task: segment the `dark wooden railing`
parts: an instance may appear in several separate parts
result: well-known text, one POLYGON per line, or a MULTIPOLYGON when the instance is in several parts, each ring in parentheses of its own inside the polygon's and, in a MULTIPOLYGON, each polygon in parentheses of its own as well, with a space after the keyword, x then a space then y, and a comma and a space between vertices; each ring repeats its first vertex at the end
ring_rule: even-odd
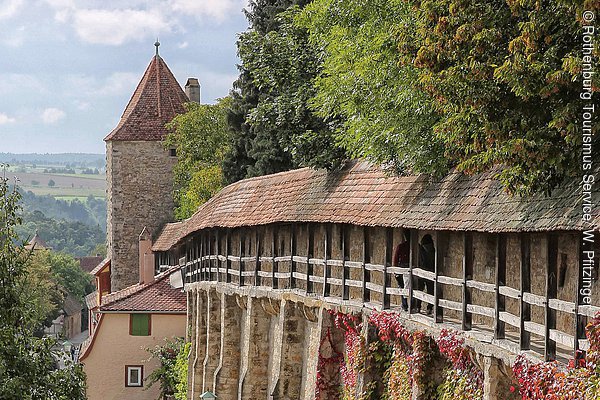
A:
MULTIPOLYGON (((279 236, 280 226, 270 225, 270 235, 265 235, 260 227, 236 228, 238 243, 232 243, 232 229, 208 229, 199 232, 185 243, 185 256, 180 259, 186 282, 213 281, 248 286, 268 287, 277 290, 302 290, 306 296, 322 296, 332 302, 347 302, 380 310, 400 307, 400 296, 406 297, 410 305, 417 299, 433 306, 432 316, 418 315, 434 323, 451 325, 466 332, 474 329, 473 316, 482 316, 494 322, 488 326, 490 338, 495 343, 512 351, 531 350, 548 360, 557 359, 557 345, 564 357, 570 357, 589 347, 584 332, 585 320, 600 311, 600 307, 557 299, 557 235, 547 233, 547 271, 534 271, 546 274, 546 292, 544 296, 531 293, 530 234, 521 234, 520 288, 506 286, 507 256, 507 241, 504 234, 496 234, 495 269, 495 283, 473 280, 473 232, 463 232, 462 278, 441 275, 444 258, 440 249, 446 241, 447 232, 435 232, 436 253, 434 271, 428 271, 417 265, 418 232, 412 229, 408 269, 392 265, 393 229, 385 229, 385 260, 383 264, 372 263, 369 235, 372 229, 384 229, 362 227, 361 259, 351 259, 348 225, 340 225, 340 259, 331 257, 331 224, 327 225, 323 237, 323 257, 314 257, 315 242, 314 225, 309 223, 306 229, 304 244, 297 241, 298 224, 288 225, 289 237, 279 236), (392 276, 407 274, 412 282, 419 278, 434 286, 433 295, 413 286, 402 288, 392 284, 392 276), (571 315, 575 322, 571 333, 557 330, 557 312, 571 315), (493 296, 494 307, 473 303, 473 294, 479 292, 493 296), (543 308, 545 316, 543 325, 531 320, 531 306, 543 308), (462 294, 460 302, 443 297, 444 288, 456 287, 462 294), (507 299, 518 302, 520 315, 507 312, 507 299), (451 310, 462 317, 459 321, 445 318, 444 310, 451 310), (543 339, 540 346, 532 347, 531 334, 543 339), (285 245, 286 255, 276 253, 285 245), (373 273, 384 279, 372 280, 373 273)), ((175 257, 163 257, 159 260, 171 260, 175 257)))

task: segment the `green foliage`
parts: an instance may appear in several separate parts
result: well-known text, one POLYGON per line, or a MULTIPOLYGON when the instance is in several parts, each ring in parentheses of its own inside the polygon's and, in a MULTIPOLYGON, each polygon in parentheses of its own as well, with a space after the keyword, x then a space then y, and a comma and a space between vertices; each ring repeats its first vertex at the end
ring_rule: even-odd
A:
POLYGON ((105 243, 105 233, 97 226, 92 226, 79 222, 75 222, 64 220, 58 220, 46 217, 41 211, 35 211, 31 213, 24 213, 22 216, 24 224, 15 228, 21 238, 32 237, 37 231, 40 236, 53 250, 70 254, 77 257, 81 257, 90 254, 97 245, 105 243))
POLYGON ((30 274, 29 261, 30 254, 18 245, 19 239, 14 227, 20 224, 19 209, 20 194, 16 190, 10 191, 5 178, 0 178, 0 399, 29 400, 66 399, 85 400, 85 376, 81 365, 71 365, 59 370, 56 366, 56 357, 51 349, 56 342, 46 339, 39 339, 33 336, 35 320, 31 311, 31 293, 26 292, 35 286, 30 274))
POLYGON ((164 345, 157 345, 153 348, 146 349, 151 353, 151 359, 155 359, 159 362, 159 366, 146 378, 147 382, 147 388, 158 382, 160 386, 160 391, 159 400, 163 399, 167 395, 173 396, 177 399, 187 399, 187 361, 190 349, 190 344, 186 345, 182 338, 176 338, 172 340, 166 339, 164 345))
MULTIPOLYGON (((402 66, 417 67, 416 87, 423 90, 434 100, 435 108, 442 117, 433 127, 434 134, 445 143, 445 155, 459 169, 473 174, 503 166, 498 176, 509 191, 526 194, 537 191, 548 191, 568 176, 572 176, 579 172, 582 137, 581 132, 583 102, 579 97, 581 90, 581 25, 578 19, 582 10, 582 0, 576 3, 556 0, 546 2, 502 0, 491 1, 433 0, 421 1, 407 1, 416 24, 399 25, 398 36, 399 61, 402 66)), ((596 88, 600 82, 597 73, 593 83, 596 88)), ((598 5, 590 2, 589 6, 598 10, 598 5)))
POLYGON ((214 105, 190 103, 186 104, 187 113, 175 117, 171 123, 167 125, 170 132, 166 139, 165 144, 166 148, 175 148, 177 153, 178 161, 174 171, 175 186, 174 195, 176 206, 175 214, 178 219, 184 219, 192 215, 200 205, 205 202, 223 187, 223 177, 221 166, 230 141, 230 136, 226 118, 226 113, 231 101, 229 98, 224 98, 214 105))
POLYGON ((56 283, 67 293, 71 294, 81 301, 83 301, 84 296, 94 290, 91 275, 82 270, 78 261, 68 254, 52 252, 53 251, 35 251, 31 258, 31 263, 34 264, 48 266, 51 273, 56 283))
POLYGON ((177 355, 175 365, 175 391, 174 395, 176 400, 187 400, 188 377, 188 373, 189 357, 191 349, 191 343, 186 343, 181 351, 177 355))
POLYGON ((407 29, 413 29, 415 25, 411 10, 404 1, 375 0, 367 2, 359 0, 316 0, 305 8, 296 20, 296 24, 308 29, 313 46, 322 48, 323 54, 322 70, 315 81, 316 93, 312 103, 319 116, 329 120, 340 120, 344 121, 337 131, 337 139, 353 157, 369 159, 377 163, 388 165, 398 172, 404 171, 433 173, 443 172, 448 168, 441 143, 433 134, 431 127, 438 119, 430 98, 413 84, 418 77, 416 69, 412 65, 398 66, 399 55, 397 33, 400 26, 405 25, 407 29))
POLYGON ((238 42, 238 52, 241 60, 239 77, 232 92, 233 102, 229 116, 229 122, 232 129, 232 146, 225 159, 224 171, 227 181, 232 182, 246 177, 263 175, 305 166, 330 169, 339 166, 345 158, 345 153, 335 142, 333 127, 337 124, 335 119, 324 119, 314 113, 309 106, 310 100, 316 93, 313 83, 321 68, 320 49, 309 42, 307 30, 293 24, 294 17, 307 1, 268 1, 252 2, 247 16, 251 24, 250 29, 240 35, 238 42))

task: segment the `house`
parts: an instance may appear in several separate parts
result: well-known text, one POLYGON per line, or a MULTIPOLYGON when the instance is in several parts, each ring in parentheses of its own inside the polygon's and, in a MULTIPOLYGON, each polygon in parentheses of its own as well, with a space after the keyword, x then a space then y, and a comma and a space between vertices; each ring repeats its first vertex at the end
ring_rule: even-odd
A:
POLYGON ((39 235, 37 229, 34 235, 30 240, 27 245, 24 246, 25 249, 33 251, 47 250, 51 250, 52 248, 46 244, 46 243, 39 235))

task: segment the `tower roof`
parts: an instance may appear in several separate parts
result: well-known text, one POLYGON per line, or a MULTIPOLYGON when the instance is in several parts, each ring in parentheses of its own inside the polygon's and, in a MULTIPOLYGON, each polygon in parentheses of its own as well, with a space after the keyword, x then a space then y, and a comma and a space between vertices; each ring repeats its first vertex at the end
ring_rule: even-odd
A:
POLYGON ((183 104, 189 101, 187 97, 163 59, 157 54, 152 59, 130 100, 117 126, 104 140, 109 141, 158 141, 164 139, 167 133, 165 126, 170 121, 178 114, 185 112, 183 104))
POLYGON ((27 245, 23 246, 28 250, 43 250, 50 249, 50 248, 46 243, 45 241, 41 239, 39 235, 37 229, 34 235, 30 240, 27 245))

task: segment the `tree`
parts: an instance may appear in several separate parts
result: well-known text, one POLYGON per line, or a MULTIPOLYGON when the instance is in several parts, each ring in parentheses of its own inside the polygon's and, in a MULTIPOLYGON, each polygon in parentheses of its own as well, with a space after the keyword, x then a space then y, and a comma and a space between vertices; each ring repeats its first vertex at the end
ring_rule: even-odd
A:
POLYGON ((447 170, 447 163, 443 156, 442 142, 434 136, 431 127, 438 119, 430 98, 414 85, 417 75, 416 69, 409 65, 398 67, 398 44, 397 33, 399 25, 406 24, 408 29, 414 28, 415 24, 411 16, 413 10, 403 1, 374 0, 367 2, 360 0, 316 0, 307 6, 295 20, 296 25, 309 30, 312 46, 321 48, 323 61, 321 71, 314 81, 315 95, 312 104, 318 115, 327 120, 340 120, 344 123, 337 128, 337 139, 353 157, 370 159, 376 163, 392 167, 397 172, 409 172, 442 173, 447 170))
POLYGON ((171 396, 178 400, 187 400, 188 359, 190 352, 191 344, 187 343, 181 338, 175 338, 171 339, 165 339, 165 344, 146 349, 151 355, 151 359, 156 359, 159 363, 159 367, 153 371, 147 378, 147 387, 150 387, 156 383, 160 384, 160 391, 159 400, 171 396))
POLYGON ((231 102, 230 98, 223 98, 214 105, 190 103, 186 104, 186 113, 176 116, 171 123, 166 126, 170 131, 165 141, 166 148, 176 148, 177 163, 174 169, 174 198, 176 206, 175 212, 176 218, 183 219, 192 215, 201 204, 205 202, 223 187, 224 180, 221 166, 230 142, 230 133, 226 118, 228 108, 231 102))
POLYGON ((308 103, 315 91, 311 81, 319 73, 320 63, 318 50, 309 44, 306 29, 293 25, 292 20, 298 9, 292 6, 304 7, 309 1, 289 1, 262 0, 251 2, 247 16, 251 27, 239 36, 238 51, 241 61, 239 66, 240 74, 231 93, 233 101, 228 117, 232 133, 232 145, 225 158, 223 166, 226 181, 231 182, 247 177, 273 173, 303 166, 334 168, 345 158, 344 152, 335 142, 332 129, 336 121, 325 120, 313 113, 308 103))
POLYGON ((21 222, 18 215, 20 194, 17 190, 9 190, 6 178, 0 178, 0 398, 5 399, 43 400, 50 399, 85 399, 85 377, 81 365, 70 365, 60 370, 56 368, 56 359, 53 353, 54 340, 40 339, 33 336, 34 325, 29 308, 31 304, 27 291, 32 285, 28 271, 30 253, 17 244, 19 239, 13 228, 21 222))
MULTIPOLYGON (((598 4, 592 2, 555 0, 544 2, 433 0, 356 1, 314 0, 297 22, 308 29, 313 43, 324 43, 324 70, 316 81, 318 92, 314 102, 320 116, 342 115, 347 122, 338 137, 354 156, 371 158, 376 161, 404 165, 410 170, 441 173, 452 167, 470 174, 494 170, 508 191, 523 194, 548 191, 566 178, 578 174, 581 154, 583 101, 580 97, 582 62, 580 51, 583 6, 598 11, 598 4)), ((596 91, 600 84, 596 66, 592 86, 596 91)), ((598 126, 596 112, 592 125, 598 126)), ((593 53, 598 58, 597 45, 593 53)))
POLYGON ((48 186, 50 187, 54 187, 56 184, 54 180, 50 179, 48 182, 48 186))

